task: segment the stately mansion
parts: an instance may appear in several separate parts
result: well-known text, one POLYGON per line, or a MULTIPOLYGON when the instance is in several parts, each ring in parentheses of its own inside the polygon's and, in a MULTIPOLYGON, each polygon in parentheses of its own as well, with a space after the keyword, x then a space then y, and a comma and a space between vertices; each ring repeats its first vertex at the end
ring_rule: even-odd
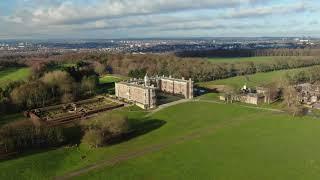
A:
POLYGON ((181 95, 188 99, 193 99, 193 82, 191 79, 187 80, 183 78, 181 79, 172 78, 171 76, 167 77, 163 76, 150 77, 149 78, 147 74, 143 79, 132 79, 128 81, 119 82, 115 84, 115 95, 119 98, 125 99, 133 102, 138 106, 144 109, 149 109, 157 107, 157 92, 163 92, 168 93, 176 95, 181 95))

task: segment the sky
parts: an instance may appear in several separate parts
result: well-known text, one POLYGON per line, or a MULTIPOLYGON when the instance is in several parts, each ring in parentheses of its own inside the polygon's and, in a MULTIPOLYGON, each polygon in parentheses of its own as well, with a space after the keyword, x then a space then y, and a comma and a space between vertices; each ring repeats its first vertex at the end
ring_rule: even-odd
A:
POLYGON ((320 0, 0 0, 0 39, 17 39, 21 38, 30 39, 72 39, 76 38, 83 39, 145 38, 173 38, 196 37, 245 37, 278 36, 305 36, 320 37, 320 31, 320 0))

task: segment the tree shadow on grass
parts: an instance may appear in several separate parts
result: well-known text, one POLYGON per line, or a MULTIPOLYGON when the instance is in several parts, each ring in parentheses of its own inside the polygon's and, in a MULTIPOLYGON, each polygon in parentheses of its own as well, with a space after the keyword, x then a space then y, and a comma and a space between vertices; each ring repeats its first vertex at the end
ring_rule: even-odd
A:
MULTIPOLYGON (((30 148, 30 150, 23 150, 25 151, 15 153, 7 157, 4 157, 0 158, 0 162, 2 162, 14 159, 22 158, 28 156, 36 154, 47 153, 47 152, 56 150, 66 145, 80 144, 81 143, 81 139, 84 133, 81 128, 80 126, 73 126, 64 129, 63 133, 66 139, 65 138, 65 143, 60 144, 55 147, 46 147, 30 148)), ((128 141, 136 137, 146 134, 159 128, 166 124, 166 121, 154 119, 131 119, 130 121, 130 125, 131 127, 128 133, 122 135, 113 139, 106 144, 111 145, 113 145, 124 142, 128 141)))
POLYGON ((81 153, 75 148, 66 149, 56 148, 52 148, 50 149, 27 152, 18 155, 18 157, 12 159, 5 162, 0 163, 1 170, 6 171, 0 175, 0 179, 7 177, 13 177, 13 179, 24 179, 27 177, 30 179, 47 179, 50 177, 56 176, 56 172, 62 171, 66 168, 65 164, 74 159, 81 161, 81 153))
POLYGON ((136 120, 139 122, 135 122, 135 123, 131 128, 128 133, 122 135, 118 137, 113 139, 113 140, 108 142, 108 145, 112 145, 125 142, 137 137, 148 133, 160 128, 161 127, 166 124, 166 121, 162 120, 154 119, 150 119, 152 120, 146 120, 142 121, 136 120))
POLYGON ((81 138, 83 135, 83 131, 82 131, 80 126, 74 126, 66 128, 63 129, 63 133, 65 138, 64 142, 56 145, 57 146, 45 146, 45 144, 42 148, 41 146, 37 147, 32 147, 28 149, 21 149, 20 151, 9 153, 8 153, 7 157, 6 154, 5 154, 1 156, 0 154, 0 163, 6 161, 14 159, 17 159, 29 156, 36 154, 46 153, 50 151, 53 151, 59 149, 64 146, 71 145, 69 146, 80 144, 81 138))
POLYGON ((98 94, 106 94, 104 93, 114 94, 115 88, 115 83, 113 82, 109 82, 111 83, 106 83, 98 84, 96 92, 98 94))
MULTIPOLYGON (((9 164, 10 166, 2 167, 7 173, 2 175, 5 177, 9 177, 11 172, 17 175, 13 176, 19 179, 26 175, 30 176, 31 178, 42 179, 56 175, 55 172, 65 171, 63 170, 66 166, 65 163, 69 161, 79 162, 81 165, 82 158, 85 153, 74 148, 69 149, 53 148, 47 148, 49 149, 34 150, 22 153, 9 159, 17 159, 36 154, 38 155, 9 164), (21 167, 22 170, 11 170, 17 167, 21 167)), ((166 121, 155 119, 131 119, 130 122, 131 126, 131 130, 126 134, 119 137, 108 143, 108 145, 113 145, 126 142, 137 137, 144 135, 162 127, 162 126, 166 124, 166 121)), ((69 141, 73 141, 75 144, 80 138, 80 129, 76 128, 72 128, 67 130, 69 134, 69 141)), ((1 162, 8 161, 8 159, 0 161, 1 162)))

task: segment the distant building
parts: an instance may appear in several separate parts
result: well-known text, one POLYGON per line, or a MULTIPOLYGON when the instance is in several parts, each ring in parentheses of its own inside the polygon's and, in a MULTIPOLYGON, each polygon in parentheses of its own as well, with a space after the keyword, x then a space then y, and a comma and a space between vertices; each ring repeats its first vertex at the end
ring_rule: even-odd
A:
POLYGON ((320 100, 320 85, 316 84, 306 83, 302 83, 304 84, 299 84, 295 86, 295 88, 299 94, 299 101, 303 104, 311 106, 313 108, 320 109, 320 104, 319 106, 320 100))
POLYGON ((248 93, 246 94, 228 95, 222 95, 220 96, 220 100, 232 103, 235 102, 242 102, 244 103, 257 105, 263 103, 265 103, 265 97, 263 95, 254 93, 248 93))
POLYGON ((122 98, 134 102, 138 106, 144 109, 151 109, 157 107, 157 92, 164 92, 176 95, 181 95, 188 99, 193 99, 193 83, 192 79, 186 80, 184 78, 180 79, 169 77, 161 76, 163 77, 152 77, 150 78, 146 75, 143 80, 139 79, 133 79, 129 81, 120 82, 115 84, 115 94, 118 98, 122 98))
POLYGON ((248 88, 247 85, 244 85, 242 89, 241 87, 240 93, 236 94, 228 94, 220 96, 220 100, 222 100, 228 102, 241 102, 249 104, 259 105, 260 104, 265 103, 269 104, 277 100, 277 99, 279 95, 278 91, 274 92, 269 89, 270 88, 261 87, 257 87, 254 89, 248 88))

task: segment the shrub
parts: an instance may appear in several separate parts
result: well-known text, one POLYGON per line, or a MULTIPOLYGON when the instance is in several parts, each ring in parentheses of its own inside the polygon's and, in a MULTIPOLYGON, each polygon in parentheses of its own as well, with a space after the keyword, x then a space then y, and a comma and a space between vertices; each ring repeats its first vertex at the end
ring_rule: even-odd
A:
POLYGON ((296 116, 298 117, 306 115, 308 113, 308 109, 307 108, 302 106, 303 105, 293 105, 295 106, 291 106, 290 108, 287 108, 287 111, 291 114, 292 114, 293 117, 297 117, 296 116))
POLYGON ((102 145, 107 144, 116 138, 128 132, 129 128, 129 123, 127 117, 122 115, 116 114, 108 114, 101 117, 91 120, 82 123, 82 126, 85 132, 85 134, 82 140, 82 143, 89 145, 91 146, 89 147, 98 147, 102 145))
POLYGON ((112 114, 114 115, 110 115, 110 119, 106 121, 102 124, 105 131, 109 131, 110 133, 114 135, 118 135, 126 133, 129 129, 129 125, 127 117, 120 115, 112 114))
POLYGON ((101 130, 95 129, 90 129, 86 131, 81 141, 82 143, 87 145, 92 148, 96 148, 102 146, 104 142, 103 134, 102 134, 101 130))

